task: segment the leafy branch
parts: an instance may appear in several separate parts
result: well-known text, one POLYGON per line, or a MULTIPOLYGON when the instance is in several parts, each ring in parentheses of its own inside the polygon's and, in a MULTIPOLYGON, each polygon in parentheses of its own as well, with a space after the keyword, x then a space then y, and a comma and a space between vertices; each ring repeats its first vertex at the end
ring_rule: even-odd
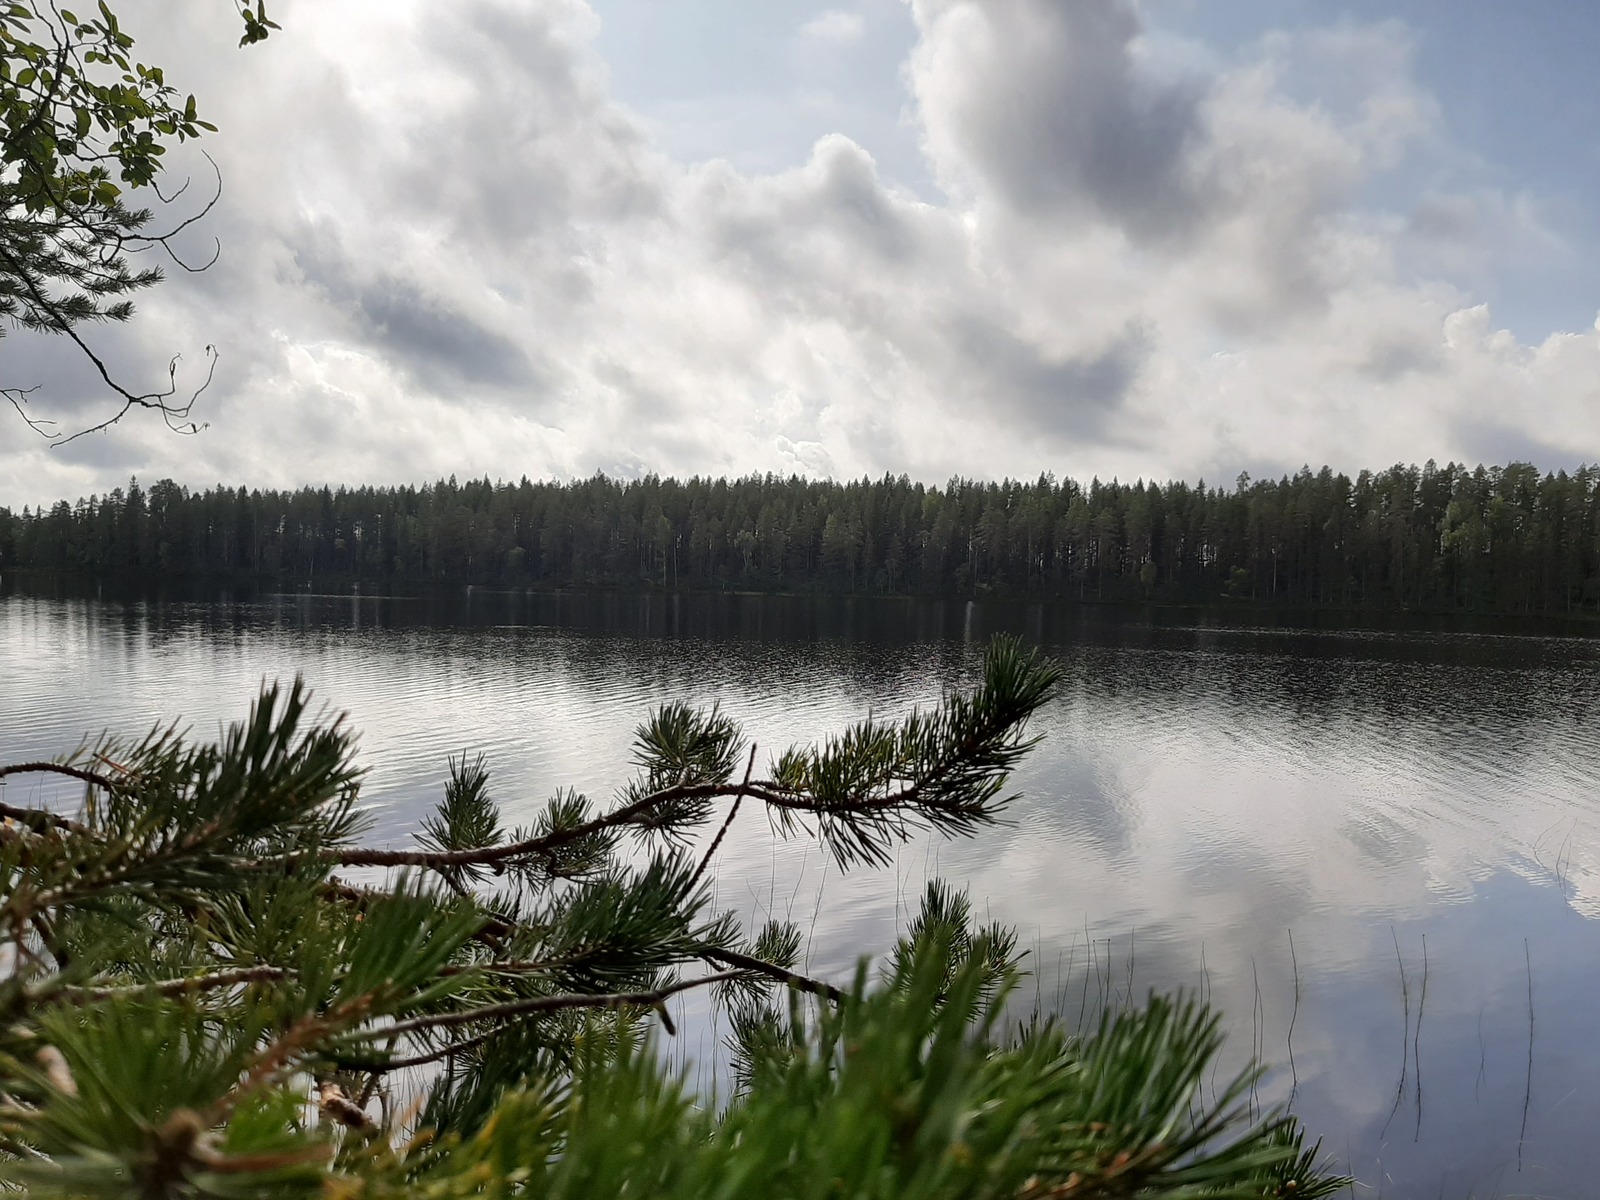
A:
MULTIPOLYGON (((129 195, 151 194, 166 209, 187 193, 188 182, 168 193, 160 185, 166 151, 216 129, 198 115, 195 98, 179 94, 160 67, 137 60, 133 40, 106 0, 96 0, 94 12, 81 17, 55 0, 12 0, 0 5, 0 337, 8 323, 24 330, 67 337, 120 403, 113 413, 69 435, 28 407, 39 386, 0 386, 5 398, 29 427, 58 446, 112 426, 135 408, 153 410, 174 432, 195 433, 204 428, 189 417, 195 403, 213 381, 216 349, 206 347, 207 369, 199 385, 180 400, 177 356, 169 361, 167 386, 142 389, 122 384, 80 331, 84 323, 127 322, 135 312, 130 296, 163 280, 160 266, 131 267, 129 257, 156 249, 185 272, 203 271, 215 262, 220 246, 204 261, 191 262, 177 249, 177 238, 212 211, 222 193, 222 177, 207 155, 216 179, 213 194, 166 228, 152 227, 153 211, 128 204, 129 195)), ((254 8, 235 0, 245 29, 241 45, 261 41, 275 26, 259 1, 254 8)))

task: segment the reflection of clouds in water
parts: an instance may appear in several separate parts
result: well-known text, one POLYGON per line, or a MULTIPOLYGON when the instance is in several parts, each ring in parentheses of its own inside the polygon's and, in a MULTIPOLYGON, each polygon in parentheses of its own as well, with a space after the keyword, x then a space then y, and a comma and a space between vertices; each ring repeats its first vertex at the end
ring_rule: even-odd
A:
POLYGON ((558 786, 574 785, 603 801, 628 776, 631 733, 651 705, 670 698, 722 704, 768 752, 833 732, 870 712, 889 717, 971 678, 992 627, 1027 628, 1062 661, 1066 683, 1035 729, 1044 739, 1013 781, 1023 795, 1004 826, 964 844, 920 838, 900 849, 894 871, 840 874, 803 842, 780 846, 756 812, 739 817, 712 874, 719 905, 800 924, 813 971, 846 975, 862 949, 884 950, 930 874, 968 885, 983 916, 1017 925, 1038 974, 1025 993, 1068 1018, 1152 987, 1209 989, 1229 1020, 1234 1065, 1255 1045, 1280 1066, 1263 1087, 1267 1099, 1287 1097, 1287 1027, 1295 1019, 1296 1104, 1337 1153, 1345 1129, 1369 1179, 1381 1153, 1397 1194, 1453 1165, 1447 1194, 1466 1194, 1514 1153, 1526 1067, 1526 982, 1521 939, 1529 938, 1540 1008, 1530 1138, 1547 1166, 1536 1191, 1564 1194, 1554 1171, 1593 1164, 1575 1123, 1600 1116, 1588 999, 1600 979, 1600 899, 1599 733, 1591 719, 1600 693, 1600 645, 1568 640, 1120 625, 1080 610, 805 599, 499 596, 481 593, 414 600, 286 596, 240 605, 112 605, 0 598, 0 756, 56 754, 105 724, 131 732, 182 713, 202 732, 241 714, 262 677, 303 672, 324 700, 351 710, 382 841, 402 841, 441 791, 447 753, 484 751, 513 824, 558 786), (1403 944, 1415 1017, 1425 932, 1431 975, 1423 1033, 1424 1135, 1419 1141, 1393 1108, 1405 1032, 1390 925, 1403 944), (1299 1013, 1288 936, 1298 948, 1299 1013))

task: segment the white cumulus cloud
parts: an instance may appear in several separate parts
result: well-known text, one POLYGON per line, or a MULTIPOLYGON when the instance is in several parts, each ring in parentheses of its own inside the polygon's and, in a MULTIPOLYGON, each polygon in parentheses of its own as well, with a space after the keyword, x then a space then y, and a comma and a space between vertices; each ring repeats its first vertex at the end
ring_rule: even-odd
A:
MULTIPOLYGON (((1119 0, 913 0, 917 43, 904 69, 906 103, 938 190, 920 197, 889 183, 863 146, 838 133, 820 138, 806 161, 771 175, 672 160, 612 97, 591 11, 578 0, 352 0, 336 5, 284 0, 281 35, 237 53, 231 10, 209 3, 134 6, 127 18, 151 58, 196 91, 222 132, 210 140, 227 186, 204 230, 224 247, 218 266, 150 292, 135 324, 103 341, 117 370, 135 381, 163 378, 171 354, 185 354, 179 379, 193 385, 207 343, 222 349, 215 380, 195 411, 211 428, 181 440, 144 421, 51 452, 13 421, 0 436, 0 502, 22 504, 111 488, 134 472, 197 483, 401 482, 436 477, 778 471, 818 474, 1204 476, 1213 481, 1325 462, 1350 470, 1404 460, 1529 458, 1553 466, 1600 459, 1600 332, 1556 332, 1532 345, 1500 331, 1472 288, 1484 243, 1543 245, 1532 205, 1494 194, 1433 191, 1409 213, 1373 207, 1367 185, 1447 139, 1436 102, 1416 83, 1403 30, 1354 26, 1266 38, 1237 59, 1164 54, 1141 7, 1119 0), (1343 87, 1312 100, 1297 89, 1325 75, 1343 87)), ((5 382, 47 384, 35 402, 68 423, 101 410, 104 396, 62 347, 8 336, 5 382)))

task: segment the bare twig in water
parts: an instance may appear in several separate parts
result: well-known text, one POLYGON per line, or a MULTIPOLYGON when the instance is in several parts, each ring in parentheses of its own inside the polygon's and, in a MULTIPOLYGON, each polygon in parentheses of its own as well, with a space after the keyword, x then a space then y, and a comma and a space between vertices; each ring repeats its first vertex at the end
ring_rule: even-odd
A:
POLYGON ((723 824, 704 855, 689 883, 690 890, 699 882, 720 846, 737 813, 751 778, 756 751, 756 745, 752 743, 744 779, 723 824))
POLYGON ((1413 1061, 1415 1068, 1416 1125, 1414 1141, 1419 1141, 1422 1118, 1422 1090, 1420 1056, 1420 1032, 1424 1017, 1428 980, 1428 961, 1426 945, 1426 934, 1422 935, 1423 973, 1419 999, 1418 1016, 1413 1035, 1413 1061))
POLYGON ((1528 1019, 1529 1032, 1525 1096, 1518 1142, 1518 1173, 1522 1170, 1523 1151, 1531 1103, 1531 1089, 1533 1065, 1533 1051, 1535 1027, 1533 985, 1531 967, 1531 954, 1528 939, 1524 938, 1525 960, 1527 975, 1528 1019))
POLYGON ((1301 995, 1301 989, 1297 958, 1291 928, 1288 928, 1288 937, 1293 975, 1294 990, 1293 1007, 1286 1040, 1289 1063, 1291 1068, 1292 1084, 1289 1102, 1291 1106, 1298 1089, 1298 1077, 1293 1048, 1293 1035, 1297 1021, 1301 995))
POLYGON ((1486 1080, 1486 1046, 1483 1034, 1483 1024, 1484 1010, 1481 1006, 1477 1026, 1478 1041, 1480 1050, 1480 1067, 1475 1082, 1475 1101, 1480 1098, 1482 1085, 1486 1080))
MULTIPOLYGON (((1254 989, 1252 1044, 1252 1060, 1257 1063, 1261 1061, 1264 1051, 1264 1009, 1256 961, 1252 954, 1251 960, 1254 989)), ((1259 1112, 1259 1100, 1257 1090, 1258 1077, 1252 1077, 1250 1099, 1253 1114, 1259 1112)))
POLYGON ((1410 1030, 1409 1003, 1409 989, 1396 931, 1391 925, 1391 933, 1395 947, 1402 991, 1404 1029, 1402 1033, 1402 1069, 1393 1105, 1380 1134, 1380 1140, 1386 1136, 1389 1126, 1397 1112, 1402 1100, 1405 1086, 1408 1078, 1410 1030))

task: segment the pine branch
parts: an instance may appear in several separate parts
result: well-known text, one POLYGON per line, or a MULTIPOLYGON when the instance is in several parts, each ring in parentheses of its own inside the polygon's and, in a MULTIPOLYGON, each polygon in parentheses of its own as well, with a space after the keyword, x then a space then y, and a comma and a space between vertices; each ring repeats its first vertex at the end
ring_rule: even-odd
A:
POLYGON ((340 1124, 364 1133, 376 1132, 377 1127, 361 1106, 351 1099, 338 1084, 332 1081, 321 1081, 318 1086, 319 1110, 340 1124))
POLYGON ((498 1027, 461 1041, 449 1042, 438 1048, 401 1059, 360 1059, 337 1054, 330 1055, 330 1060, 341 1069, 365 1073, 378 1076, 429 1065, 468 1053, 504 1032, 505 1026, 498 1027))
POLYGON ((707 946, 701 949, 700 957, 735 968, 739 971, 756 973, 801 991, 826 998, 836 1004, 844 1002, 845 994, 842 990, 821 980, 794 972, 781 966, 741 952, 725 948, 707 946))
POLYGON ((752 1196, 804 1191, 805 1179, 868 1180, 883 1195, 1022 1197, 1328 1195, 1335 1186, 1287 1118, 1254 1119, 1243 1105, 1251 1070, 1206 1102, 1198 1086, 1221 1041, 1216 1018, 1192 1003, 1152 1000, 1144 1012, 1109 1015, 1097 1035, 1077 1039, 1046 1023, 1015 1042, 994 1040, 1015 973, 1012 935, 974 927, 966 896, 934 886, 879 979, 862 960, 848 989, 798 972, 800 931, 772 921, 751 940, 731 914, 709 915, 704 878, 746 796, 818 830, 840 861, 873 862, 913 824, 960 835, 996 818, 1006 771, 1029 746, 1022 729, 1056 677, 1040 659, 1005 641, 989 651, 983 687, 891 725, 867 721, 817 748, 781 756, 770 780, 731 779, 744 739, 729 718, 668 705, 639 732, 641 776, 602 817, 576 792, 556 796, 531 833, 504 834, 481 760, 452 762, 452 788, 416 852, 352 848, 355 781, 349 735, 334 728, 296 736, 301 690, 280 710, 275 690, 215 748, 188 748, 176 731, 151 735, 99 784, 57 764, 32 764, 91 784, 80 820, 9 807, 0 934, 19 966, 6 1021, 24 1051, 0 1056, 0 1147, 17 1150, 0 1175, 41 1195, 170 1195, 191 1185, 232 1193, 466 1194, 514 1162, 528 1194, 704 1194, 707 1181, 741 1178, 752 1196), (721 984, 734 1028, 741 1092, 713 1121, 644 1043, 640 1014, 654 1009, 671 1035, 670 997, 721 984), (329 1125, 375 1133, 368 1102, 390 1107, 397 1074, 448 1062, 421 1124, 452 1140, 445 1155, 389 1152, 383 1139, 327 1142, 329 1125), (634 866, 619 851, 622 828, 679 838, 711 822, 713 799, 733 800, 699 862, 679 845, 634 866), (331 865, 436 869, 466 897, 402 873, 385 887, 358 887, 330 875, 331 865), (480 867, 509 878, 485 899, 464 885, 480 867), (769 998, 774 983, 828 1003, 792 1001, 788 1022, 769 998), (691 962, 706 973, 654 986, 691 962), (320 1137, 305 1126, 311 1110, 326 1118, 320 1137))
POLYGON ((679 785, 663 789, 577 827, 507 845, 446 851, 343 849, 324 851, 320 860, 336 867, 420 867, 439 870, 469 866, 492 866, 549 854, 552 850, 593 834, 632 824, 653 810, 678 801, 751 797, 778 809, 797 813, 841 817, 916 809, 936 777, 884 795, 855 798, 844 801, 824 801, 787 789, 777 781, 767 780, 736 785, 722 784, 679 785))
POLYGON ((717 834, 703 856, 694 874, 690 880, 690 889, 703 876, 722 843, 738 812, 741 803, 749 787, 757 748, 753 742, 750 749, 745 775, 727 815, 717 834))
MULTIPOLYGON (((54 774, 76 779, 109 792, 114 792, 127 786, 99 773, 62 763, 46 762, 29 762, 0 766, 0 780, 12 775, 29 774, 54 774)), ((86 827, 77 825, 53 814, 44 813, 39 810, 17 809, 7 805, 0 805, 4 815, 29 822, 35 816, 41 817, 62 828, 71 829, 75 832, 87 832, 86 827)))
POLYGON ((189 995, 242 985, 283 981, 292 974, 287 968, 269 965, 259 965, 190 977, 154 981, 150 983, 102 987, 64 987, 51 994, 50 998, 78 1005, 84 1005, 146 995, 169 997, 189 995))
POLYGON ((729 798, 742 793, 775 804, 783 799, 770 783, 739 786, 720 783, 710 784, 677 785, 653 792, 609 813, 576 826, 506 845, 445 851, 342 849, 325 851, 321 857, 324 862, 341 867, 392 867, 415 866, 438 870, 471 866, 495 866, 523 859, 549 855, 555 849, 602 832, 633 824, 655 809, 681 800, 729 798))
POLYGON ((525 998, 469 1010, 418 1016, 373 1030, 371 1036, 391 1036, 424 1030, 446 1028, 536 1013, 585 1008, 611 1009, 633 1007, 654 1007, 675 994, 739 977, 739 971, 726 971, 678 982, 659 989, 644 992, 587 994, 573 993, 525 998))

